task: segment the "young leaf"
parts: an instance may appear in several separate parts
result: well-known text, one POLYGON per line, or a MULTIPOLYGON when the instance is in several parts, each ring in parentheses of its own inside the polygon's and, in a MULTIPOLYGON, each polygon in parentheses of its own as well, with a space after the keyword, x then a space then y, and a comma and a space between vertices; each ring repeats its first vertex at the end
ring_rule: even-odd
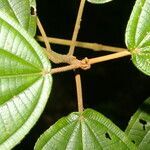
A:
POLYGON ((106 118, 101 114, 91 109, 87 109, 82 113, 80 113, 76 112, 72 113, 68 116, 61 119, 55 124, 46 131, 38 140, 35 146, 35 150, 81 150, 79 149, 86 150, 101 150, 106 149, 115 150, 118 148, 122 150, 130 149, 132 150, 136 149, 136 148, 132 142, 128 140, 128 139, 125 134, 108 119, 106 118))
POLYGON ((34 36, 36 32, 36 13, 35 15, 36 8, 36 4, 35 0, 0 0, 0 10, 5 12, 6 13, 7 13, 18 21, 24 28, 25 29, 30 33, 30 35, 34 36))
POLYGON ((139 150, 149 150, 150 146, 150 98, 148 98, 132 117, 126 130, 126 132, 130 139, 138 146, 139 150))
POLYGON ((107 2, 113 1, 111 0, 87 0, 91 3, 98 4, 108 3, 107 2))
POLYGON ((136 67, 144 73, 150 76, 150 18, 150 4, 149 0, 137 0, 134 7, 129 20, 127 27, 125 36, 126 40, 126 44, 132 55, 132 60, 136 67))
POLYGON ((52 81, 50 73, 51 67, 49 61, 43 52, 42 48, 38 44, 11 16, 7 15, 0 11, 0 150, 8 150, 12 148, 21 141, 37 121, 43 110, 48 98, 50 92, 52 81))

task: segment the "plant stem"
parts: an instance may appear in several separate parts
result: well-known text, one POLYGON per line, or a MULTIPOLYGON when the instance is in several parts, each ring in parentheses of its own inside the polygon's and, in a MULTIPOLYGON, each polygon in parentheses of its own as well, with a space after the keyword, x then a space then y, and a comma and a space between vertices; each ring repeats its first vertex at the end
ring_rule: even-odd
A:
POLYGON ((43 38, 44 44, 45 42, 46 49, 48 52, 52 51, 52 50, 49 43, 47 36, 41 23, 38 17, 37 18, 37 24, 43 38))
MULTIPOLYGON (((90 59, 88 59, 88 65, 91 65, 97 63, 106 61, 115 59, 131 55, 131 53, 127 51, 123 51, 121 52, 116 53, 112 54, 111 54, 104 56, 94 58, 90 59)), ((59 73, 63 72, 68 71, 79 68, 84 68, 83 65, 85 66, 87 65, 82 63, 79 65, 80 64, 75 65, 74 63, 74 65, 70 65, 62 67, 55 68, 51 70, 51 72, 52 74, 59 73)))
POLYGON ((51 74, 54 74, 68 71, 80 68, 80 65, 67 65, 69 66, 57 67, 59 68, 54 68, 51 70, 51 74))
POLYGON ((78 109, 79 112, 83 112, 83 108, 84 110, 83 105, 83 101, 82 90, 81 77, 78 71, 76 71, 75 79, 76 83, 77 95, 78 109))
POLYGON ((43 49, 44 51, 47 55, 49 59, 56 63, 59 63, 59 56, 56 56, 58 55, 54 53, 56 52, 53 52, 50 46, 47 36, 41 23, 39 18, 37 16, 37 25, 39 29, 41 34, 46 47, 46 49, 43 49))
POLYGON ((44 51, 50 60, 57 64, 60 63, 66 63, 71 64, 76 61, 77 62, 76 58, 72 56, 64 55, 54 52, 51 48, 49 43, 48 38, 40 21, 38 17, 37 18, 37 24, 42 36, 44 42, 46 46, 46 49, 43 48, 44 51))
MULTIPOLYGON (((75 44, 76 47, 79 47, 89 49, 96 51, 103 51, 116 52, 120 52, 128 49, 122 48, 111 46, 100 44, 94 43, 84 42, 76 41, 75 44)), ((49 37, 48 36, 48 40, 50 43, 63 45, 70 46, 71 46, 72 42, 71 40, 62 39, 49 37)), ((38 41, 44 42, 44 40, 42 36, 37 36, 37 40, 40 40, 38 41)))
POLYGON ((75 46, 75 42, 76 42, 80 27, 80 24, 83 12, 86 0, 81 0, 79 8, 77 17, 75 26, 72 38, 72 43, 70 47, 68 55, 73 55, 74 53, 75 46))
POLYGON ((131 55, 132 54, 128 51, 124 51, 120 52, 108 55, 94 58, 90 59, 89 58, 89 62, 91 65, 97 63, 106 61, 119 58, 131 55))

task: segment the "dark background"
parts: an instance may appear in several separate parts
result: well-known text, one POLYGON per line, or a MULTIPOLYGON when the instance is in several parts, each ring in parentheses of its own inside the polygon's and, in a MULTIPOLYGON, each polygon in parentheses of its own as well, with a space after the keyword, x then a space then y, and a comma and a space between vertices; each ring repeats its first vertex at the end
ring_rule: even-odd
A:
MULTIPOLYGON (((131 116, 145 99, 149 97, 150 91, 149 84, 150 86, 150 79, 135 68, 132 63, 130 57, 126 57, 121 59, 100 63, 92 66, 91 70, 85 71, 81 71, 82 82, 83 86, 84 106, 86 108, 92 108, 100 112, 110 119, 124 131, 131 116)), ((88 42, 99 43, 121 47, 125 47, 124 38, 125 29, 135 0, 112 0, 114 1, 103 5, 97 5, 86 3, 79 35, 78 40, 88 42)), ((67 72, 53 75, 53 85, 51 94, 45 110, 37 123, 31 131, 22 142, 22 143, 14 148, 19 150, 28 149, 33 149, 35 143, 38 137, 50 126, 60 118, 67 115, 73 111, 77 111, 75 82, 74 79, 74 71, 67 72)), ((53 0, 55 1, 47 0, 37 0, 37 5, 38 15, 46 31, 48 36, 60 38, 71 39, 80 0, 53 0)), ((85 57, 94 57, 109 54, 105 52, 95 52, 88 50, 77 48, 76 49, 75 55, 81 59, 85 57)), ((52 45, 52 49, 60 53, 67 53, 69 48, 64 46, 52 45)), ((57 65, 52 64, 54 68, 57 65)))

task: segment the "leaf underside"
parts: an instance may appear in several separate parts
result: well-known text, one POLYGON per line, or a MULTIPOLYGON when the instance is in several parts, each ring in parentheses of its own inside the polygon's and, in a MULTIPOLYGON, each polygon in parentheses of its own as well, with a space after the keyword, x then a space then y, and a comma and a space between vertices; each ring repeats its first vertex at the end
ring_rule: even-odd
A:
POLYGON ((136 67, 145 74, 150 76, 150 8, 150 4, 149 0, 137 0, 135 4, 129 20, 128 23, 125 36, 126 42, 126 44, 132 55, 132 60, 136 67))
POLYGON ((22 27, 19 23, 17 23, 15 19, 8 15, 0 11, 0 150, 8 150, 12 148, 21 141, 37 121, 43 110, 49 96, 50 91, 51 87, 52 81, 50 73, 51 67, 49 61, 43 52, 42 48, 38 44, 22 27))
POLYGON ((149 150, 150 146, 150 98, 148 98, 141 106, 132 117, 126 130, 126 132, 130 139, 137 145, 139 150, 149 150))
POLYGON ((6 13, 11 16, 19 23, 20 23, 20 25, 24 27, 24 29, 28 31, 28 32, 31 36, 35 36, 36 30, 36 4, 35 0, 0 0, 0 10, 4 12, 5 13, 6 13))
POLYGON ((99 4, 103 4, 111 1, 113 0, 86 0, 89 1, 90 3, 99 4))
POLYGON ((57 150, 109 150, 116 150, 117 147, 122 150, 126 150, 129 149, 133 150, 136 149, 134 145, 128 139, 124 133, 118 128, 108 119, 99 113, 91 109, 87 109, 82 113, 74 112, 68 116, 61 119, 54 125, 47 130, 38 140, 35 146, 35 150, 52 150, 50 149, 57 150))

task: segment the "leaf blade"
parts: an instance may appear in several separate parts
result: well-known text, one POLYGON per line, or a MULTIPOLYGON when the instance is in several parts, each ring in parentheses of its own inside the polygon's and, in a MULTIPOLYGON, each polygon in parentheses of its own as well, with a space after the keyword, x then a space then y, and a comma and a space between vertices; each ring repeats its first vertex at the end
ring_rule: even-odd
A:
POLYGON ((113 1, 111 0, 88 0, 88 2, 96 4, 102 4, 113 1))
POLYGON ((126 129, 126 133, 129 137, 132 141, 133 140, 140 150, 141 149, 145 149, 145 150, 149 149, 150 145, 150 110, 149 112, 150 108, 150 98, 148 98, 140 107, 133 116, 132 116, 126 129))
POLYGON ((38 140, 35 145, 35 150, 45 150, 52 149, 67 150, 71 149, 74 150, 78 148, 79 149, 88 150, 92 149, 97 150, 111 148, 109 149, 115 150, 118 145, 123 149, 136 149, 134 146, 128 139, 123 132, 114 125, 110 120, 106 118, 102 115, 95 111, 91 109, 87 109, 81 114, 76 112, 72 113, 68 116, 61 119, 54 125, 49 128, 38 140), (72 128, 71 132, 67 129, 68 127, 72 128), (70 134, 70 138, 68 138, 69 136, 70 134))
POLYGON ((24 27, 24 29, 28 31, 28 32, 31 36, 35 36, 36 30, 36 15, 34 12, 34 15, 31 14, 31 9, 33 9, 36 13, 36 1, 34 0, 12 0, 14 1, 10 0, 0 0, 0 10, 4 12, 5 13, 9 14, 11 16, 19 23, 20 23, 20 25, 24 27))
POLYGON ((8 15, 0 11, 0 72, 0 131, 0 149, 5 150, 13 148, 15 145, 19 143, 30 130, 36 122, 40 116, 46 104, 51 88, 52 82, 52 78, 50 73, 51 67, 49 61, 44 53, 42 49, 36 41, 17 23, 15 19, 8 15))
POLYGON ((150 36, 150 19, 149 21, 150 15, 150 11, 149 9, 150 5, 149 0, 137 0, 134 6, 129 20, 127 26, 125 36, 125 41, 128 48, 131 53, 133 62, 136 67, 145 74, 150 76, 150 36))

